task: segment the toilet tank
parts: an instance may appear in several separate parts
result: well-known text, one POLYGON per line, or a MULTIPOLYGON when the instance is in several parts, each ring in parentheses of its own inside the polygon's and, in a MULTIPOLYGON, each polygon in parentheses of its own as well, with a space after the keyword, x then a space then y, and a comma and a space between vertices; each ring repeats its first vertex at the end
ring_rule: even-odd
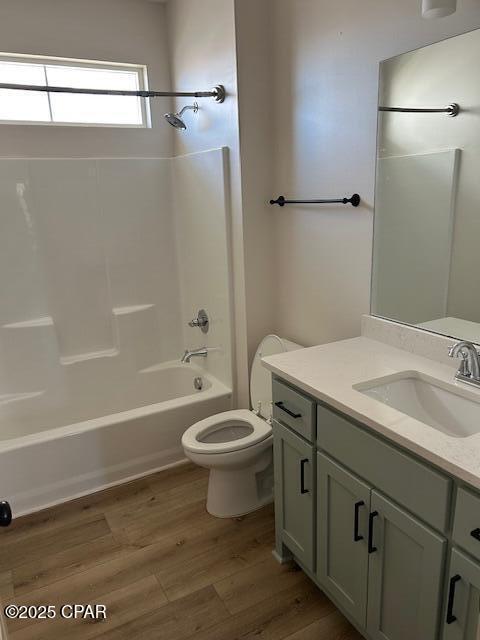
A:
POLYGON ((254 411, 258 411, 259 415, 268 421, 272 416, 272 389, 271 374, 262 364, 261 359, 267 356, 274 355, 303 348, 303 347, 287 339, 273 334, 268 334, 261 342, 258 347, 253 360, 250 378, 250 394, 251 406, 254 411))

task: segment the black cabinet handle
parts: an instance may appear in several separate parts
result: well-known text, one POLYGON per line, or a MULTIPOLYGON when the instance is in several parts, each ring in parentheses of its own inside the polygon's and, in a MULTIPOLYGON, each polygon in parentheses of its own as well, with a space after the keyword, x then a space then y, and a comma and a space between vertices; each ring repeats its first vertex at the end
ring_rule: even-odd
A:
POLYGON ((368 543, 368 553, 371 554, 377 551, 377 547, 373 545, 373 529, 374 519, 379 515, 378 511, 374 511, 369 514, 369 520, 368 543))
POLYGON ((300 418, 303 416, 299 413, 295 413, 290 410, 286 407, 284 405, 283 401, 277 401, 279 402, 275 402, 275 406, 276 406, 283 411, 293 418, 296 419, 300 418))
POLYGON ((480 528, 475 528, 477 529, 472 530, 470 535, 478 541, 480 541, 480 528))
POLYGON ((449 589, 447 609, 446 622, 447 624, 451 624, 457 620, 457 617, 453 613, 454 602, 455 596, 455 591, 457 582, 461 580, 461 576, 457 574, 450 579, 449 584, 449 589))
POLYGON ((305 494, 309 492, 305 487, 305 465, 310 461, 307 459, 302 459, 300 464, 301 474, 301 479, 300 477, 301 483, 301 494, 305 494))
POLYGON ((359 522, 359 511, 361 507, 365 506, 365 502, 363 500, 355 503, 354 508, 354 528, 353 541, 356 542, 363 540, 365 536, 358 534, 359 522))
POLYGON ((0 527, 6 527, 10 525, 12 520, 12 513, 11 508, 8 502, 4 501, 0 501, 0 527))

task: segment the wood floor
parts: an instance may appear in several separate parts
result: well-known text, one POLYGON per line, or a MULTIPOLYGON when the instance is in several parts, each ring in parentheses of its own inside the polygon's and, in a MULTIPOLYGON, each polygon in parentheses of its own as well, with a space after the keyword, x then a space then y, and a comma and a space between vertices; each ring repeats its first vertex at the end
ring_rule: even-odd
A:
POLYGON ((99 639, 104 640, 237 640, 357 640, 361 638, 324 595, 294 566, 279 566, 271 555, 274 539, 273 507, 269 507, 240 519, 224 520, 214 518, 205 511, 207 475, 203 469, 188 465, 165 471, 146 478, 14 521, 11 527, 0 531, 0 598, 4 604, 34 604, 98 603, 107 605, 107 620, 98 622, 76 620, 10 621, 8 625, 11 640, 99 639))

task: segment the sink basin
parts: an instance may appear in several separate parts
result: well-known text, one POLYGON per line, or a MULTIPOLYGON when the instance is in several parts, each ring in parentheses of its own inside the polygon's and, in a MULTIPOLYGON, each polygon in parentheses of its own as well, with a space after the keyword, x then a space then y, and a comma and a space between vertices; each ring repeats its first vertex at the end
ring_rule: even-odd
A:
POLYGON ((355 385, 354 389, 372 398, 430 426, 452 437, 462 438, 470 436, 480 432, 480 396, 473 393, 439 381, 417 372, 409 371, 355 385))

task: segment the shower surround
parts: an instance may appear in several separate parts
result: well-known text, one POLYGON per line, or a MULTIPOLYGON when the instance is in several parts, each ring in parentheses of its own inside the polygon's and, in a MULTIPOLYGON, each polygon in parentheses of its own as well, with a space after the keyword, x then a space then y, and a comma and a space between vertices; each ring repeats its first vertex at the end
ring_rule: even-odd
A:
POLYGON ((226 149, 220 149, 169 159, 0 159, 0 202, 2 206, 2 231, 0 239, 0 486, 17 511, 26 512, 175 462, 183 458, 179 439, 190 422, 230 407, 231 387, 231 325, 226 168, 226 149), (118 422, 124 425, 133 417, 125 415, 142 408, 151 418, 144 434, 139 420, 122 434, 122 446, 117 446, 115 428, 102 431, 104 437, 81 444, 77 435, 90 432, 95 421, 104 428, 118 422), (182 371, 177 365, 184 349, 200 346, 216 347, 205 361, 182 371), (170 413, 167 424, 160 416, 162 404, 182 397, 199 406, 178 420, 170 413), (213 320, 208 336, 186 325, 203 306, 213 320), (194 375, 204 375, 206 382, 201 392, 194 391, 194 375), (75 438, 56 449, 54 443, 75 433, 75 438), (36 464, 32 448, 43 448, 36 464), (151 415, 158 415, 158 424, 152 428, 151 415), (85 456, 84 468, 78 464, 78 456, 85 456))

